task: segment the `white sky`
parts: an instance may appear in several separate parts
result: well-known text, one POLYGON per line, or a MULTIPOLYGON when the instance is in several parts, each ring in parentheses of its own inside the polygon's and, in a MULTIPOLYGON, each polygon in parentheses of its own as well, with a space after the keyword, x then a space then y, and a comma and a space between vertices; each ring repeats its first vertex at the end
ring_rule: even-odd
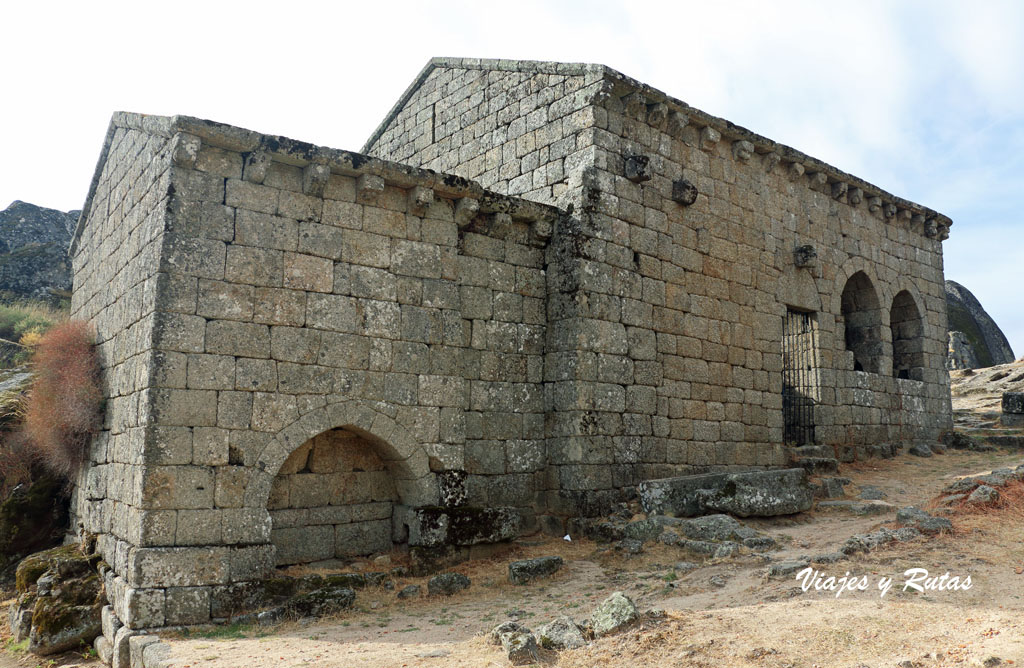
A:
POLYGON ((357 150, 431 56, 486 57, 604 63, 698 107, 819 158, 897 194, 948 214, 955 223, 945 247, 946 277, 968 286, 1004 331, 1018 356, 1024 354, 1024 310, 1019 308, 1024 252, 1017 206, 1024 177, 1024 2, 863 1, 858 3, 776 1, 648 2, 461 2, 230 2, 107 2, 7 2, 0 11, 0 119, 6 135, 0 144, 0 210, 16 199, 67 211, 82 206, 111 113, 120 110, 169 115, 187 114, 342 149, 357 150))

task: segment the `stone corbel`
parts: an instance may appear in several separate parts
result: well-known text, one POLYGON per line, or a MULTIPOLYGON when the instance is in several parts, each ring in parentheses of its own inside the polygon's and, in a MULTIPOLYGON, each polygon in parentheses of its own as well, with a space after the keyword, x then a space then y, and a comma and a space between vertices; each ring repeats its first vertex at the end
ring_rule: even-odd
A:
POLYGON ((715 150, 719 141, 721 140, 721 133, 708 125, 701 130, 700 139, 700 149, 709 152, 711 152, 715 150))
POLYGON ((791 162, 788 168, 788 175, 791 180, 796 180, 803 176, 805 172, 805 169, 804 165, 798 162, 791 162))
POLYGON ((687 115, 678 111, 674 111, 669 114, 667 122, 667 130, 669 134, 678 139, 682 137, 683 130, 689 123, 689 119, 687 115))
POLYGON ((754 153, 755 148, 753 144, 746 140, 738 140, 732 143, 732 151, 734 159, 742 161, 748 161, 754 153))
POLYGON ((847 195, 847 202, 852 206, 858 206, 863 200, 863 193, 862 189, 854 187, 848 190, 847 195))
POLYGON ((376 204, 383 193, 385 188, 385 183, 383 178, 379 176, 371 174, 363 174, 358 177, 356 186, 357 192, 357 200, 361 203, 367 203, 376 204))
POLYGON ((306 166, 303 171, 303 192, 308 195, 315 197, 322 197, 330 176, 330 167, 327 165, 313 163, 306 166))
POLYGON ((648 105, 647 112, 647 124, 660 130, 665 123, 669 113, 669 110, 667 105, 663 103, 655 103, 657 104, 648 105))
POLYGON ((815 189, 824 189, 828 182, 828 176, 823 172, 816 172, 809 175, 810 186, 815 189))
POLYGON ((415 186, 409 190, 407 206, 408 211, 414 215, 418 216, 422 216, 426 210, 434 201, 435 194, 433 189, 423 186, 415 186))
POLYGON ((645 120, 647 109, 647 100, 640 92, 634 92, 620 98, 625 108, 625 113, 632 118, 639 120, 645 120))
POLYGON ((873 214, 877 214, 881 209, 883 204, 881 198, 877 196, 873 196, 868 201, 869 211, 873 214))
POLYGON ((833 183, 831 187, 831 194, 834 199, 840 199, 847 194, 848 190, 848 184, 842 181, 838 181, 833 183))
POLYGON ((776 152, 772 151, 764 155, 762 159, 762 165, 766 173, 771 173, 781 160, 781 156, 776 152))
POLYGON ((177 166, 192 169, 195 167, 201 145, 201 141, 199 137, 185 133, 177 133, 170 144, 170 155, 173 163, 177 166))
POLYGON ((470 225, 480 210, 480 202, 476 199, 467 197, 458 200, 455 208, 454 217, 458 228, 463 229, 470 225))
POLYGON ((272 161, 270 155, 265 151, 253 151, 245 159, 243 171, 243 179, 250 182, 260 184, 264 182, 268 169, 272 161))

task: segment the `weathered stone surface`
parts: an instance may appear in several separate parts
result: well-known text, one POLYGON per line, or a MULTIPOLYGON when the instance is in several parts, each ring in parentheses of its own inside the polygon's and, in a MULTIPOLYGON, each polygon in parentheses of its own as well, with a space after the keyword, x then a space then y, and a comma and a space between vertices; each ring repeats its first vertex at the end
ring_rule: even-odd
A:
POLYGON ((947 369, 983 368, 1013 362, 1015 358, 1014 354, 1005 336, 974 295, 963 286, 954 281, 946 280, 944 286, 948 321, 949 339, 947 369))
POLYGON ((629 626, 639 618, 639 614, 633 601, 621 592, 614 592, 597 607, 591 617, 594 635, 598 637, 609 635, 617 632, 629 626))
POLYGON ((974 504, 985 504, 992 503, 999 500, 1000 496, 999 492, 994 488, 987 485, 980 485, 967 497, 967 502, 974 504))
POLYGON ((585 646, 587 642, 580 628, 572 618, 563 615, 541 627, 537 635, 541 646, 547 649, 561 650, 566 649, 575 649, 585 646))
POLYGON ((352 589, 345 587, 335 587, 331 586, 298 595, 289 601, 287 605, 287 610, 301 617, 308 616, 321 617, 339 612, 352 606, 356 596, 352 589))
POLYGON ((908 453, 912 455, 925 458, 933 456, 933 453, 931 449, 927 444, 921 443, 917 443, 909 448, 908 453))
POLYGON ((464 575, 457 573, 444 573, 431 577, 428 582, 428 595, 437 595, 450 596, 469 587, 471 583, 470 579, 464 575))
POLYGON ((818 503, 816 507, 821 511, 839 511, 862 516, 880 515, 895 512, 897 507, 883 501, 863 501, 840 500, 836 501, 823 501, 818 503))
POLYGON ((421 546, 434 546, 446 544, 461 545, 469 545, 498 542, 512 539, 518 534, 520 523, 520 515, 515 508, 475 508, 471 507, 451 508, 432 508, 428 507, 413 510, 409 516, 410 545, 421 546))
POLYGON ((0 292, 8 294, 8 298, 56 300, 67 297, 72 287, 70 261, 67 254, 67 248, 80 212, 74 211, 65 213, 16 200, 0 213, 0 292))
POLYGON ((536 639, 532 633, 512 632, 501 635, 501 642, 511 665, 528 665, 538 663, 540 659, 536 639))
POLYGON ((99 556, 82 554, 77 545, 71 544, 29 556, 19 564, 16 580, 20 598, 13 604, 10 617, 12 635, 24 637, 28 625, 29 651, 39 655, 50 655, 92 642, 102 631, 102 611, 105 601, 102 581, 96 569, 99 556))
POLYGON ((1004 415, 1010 414, 1018 416, 1024 416, 1024 392, 1004 392, 1002 395, 1001 408, 1004 415))
POLYGON ((734 514, 741 517, 792 514, 810 509, 814 494, 803 469, 782 470, 731 474, 712 474, 646 481, 638 486, 641 502, 648 513, 668 513, 685 516, 697 515, 715 510, 734 514))
POLYGON ((561 556, 547 556, 511 562, 508 567, 508 577, 510 582, 514 584, 525 584, 535 579, 549 577, 562 568, 564 562, 561 556))
POLYGON ((769 571, 769 576, 785 576, 790 575, 799 571, 810 565, 809 561, 805 559, 797 559, 793 560, 787 560, 779 562, 770 566, 769 571))

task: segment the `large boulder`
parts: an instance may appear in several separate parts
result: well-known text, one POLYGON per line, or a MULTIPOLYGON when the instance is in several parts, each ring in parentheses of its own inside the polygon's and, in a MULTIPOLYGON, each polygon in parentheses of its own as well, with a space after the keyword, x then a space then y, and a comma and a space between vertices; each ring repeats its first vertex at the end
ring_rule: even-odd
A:
POLYGON ((84 645, 89 645, 102 632, 102 609, 106 602, 101 579, 96 567, 101 557, 95 554, 85 555, 76 543, 30 555, 18 565, 16 580, 18 597, 12 605, 9 616, 12 635, 16 641, 29 637, 29 650, 38 655, 48 655, 62 652, 84 645))
POLYGON ((594 635, 599 637, 611 634, 626 628, 639 618, 639 613, 633 601, 621 592, 614 592, 599 605, 592 616, 592 624, 594 635))
POLYGON ((1015 358, 1014 354, 1005 336, 974 295, 963 286, 953 281, 946 280, 945 285, 949 338, 949 353, 947 359, 947 369, 982 368, 1013 362, 1015 358))

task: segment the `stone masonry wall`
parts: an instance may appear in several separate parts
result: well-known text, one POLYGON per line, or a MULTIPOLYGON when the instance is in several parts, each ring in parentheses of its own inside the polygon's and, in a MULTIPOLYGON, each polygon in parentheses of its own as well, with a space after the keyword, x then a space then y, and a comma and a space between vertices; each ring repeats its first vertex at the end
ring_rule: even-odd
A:
POLYGON ((506 69, 482 69, 479 60, 467 60, 465 67, 432 68, 406 102, 395 108, 395 115, 364 148, 364 152, 419 167, 456 173, 499 193, 521 196, 540 202, 555 204, 578 189, 578 166, 589 160, 586 142, 579 142, 580 131, 592 124, 590 100, 601 87, 604 78, 600 68, 581 73, 556 63, 539 63, 532 67, 511 66, 506 69), (570 182, 572 174, 577 174, 577 183, 570 182))
POLYGON ((111 561, 116 557, 112 536, 137 537, 129 509, 138 506, 137 476, 143 463, 143 444, 149 374, 154 362, 151 340, 156 321, 156 301, 165 277, 159 270, 160 254, 164 236, 164 215, 169 199, 169 138, 144 132, 140 124, 112 126, 107 136, 101 170, 96 176, 91 204, 81 220, 72 255, 75 287, 70 316, 93 323, 103 372, 106 413, 102 430, 91 448, 92 467, 85 469, 75 488, 71 505, 73 523, 101 536, 101 548, 111 561))
POLYGON ((219 619, 246 602, 273 565, 389 549, 395 543, 444 552, 447 522, 460 523, 458 550, 540 527, 561 533, 568 517, 603 515, 639 481, 676 474, 786 466, 797 444, 824 446, 846 460, 937 436, 950 427, 941 242, 948 235, 949 219, 600 66, 502 61, 433 61, 369 141, 367 150, 408 166, 189 118, 116 115, 72 246, 75 313, 97 329, 109 401, 105 426, 75 491, 76 518, 112 566, 105 581, 116 615, 132 629, 219 619), (810 437, 797 443, 783 397, 812 403, 810 437), (503 525, 465 533, 465 518, 486 516, 503 525))
MULTIPOLYGON (((343 426, 357 432, 387 466, 400 509, 438 506, 513 507, 526 529, 535 524, 536 495, 543 476, 544 251, 557 211, 487 192, 464 180, 387 165, 358 156, 191 119, 120 116, 113 126, 138 125, 163 138, 169 149, 150 159, 162 196, 151 212, 164 231, 152 269, 159 268, 150 328, 139 344, 149 357, 138 370, 140 426, 125 463, 114 470, 98 458, 89 475, 108 484, 107 501, 124 498, 110 527, 88 518, 83 528, 100 534, 101 551, 114 568, 107 581, 117 616, 132 628, 204 621, 224 614, 239 594, 236 584, 259 580, 276 561, 268 503, 275 477, 291 452, 319 434, 343 426), (109 491, 124 479, 132 482, 123 498, 109 491), (448 472, 446 483, 442 494, 436 474, 448 472)), ((105 222, 94 196, 75 248, 76 288, 106 263, 110 248, 84 242, 105 222)), ((78 309, 102 331, 124 326, 110 310, 78 309)), ((117 151, 109 153, 95 192, 104 192, 106 173, 119 168, 117 151)), ((400 514, 395 540, 406 541, 400 514)), ((384 547, 368 537, 364 552, 384 547)))
MULTIPOLYGON (((950 221, 934 212, 891 195, 805 155, 713 117, 606 68, 542 63, 437 59, 366 145, 373 154, 432 165, 503 188, 505 182, 480 166, 480 157, 518 145, 522 132, 571 138, 575 159, 555 165, 571 188, 556 200, 574 213, 559 229, 548 250, 548 371, 552 398, 547 460, 559 479, 549 483, 548 509, 557 513, 602 512, 623 487, 651 477, 728 468, 785 465, 782 324, 788 310, 812 312, 817 345, 814 357, 816 443, 834 446, 841 459, 866 455, 868 445, 932 439, 949 427, 948 380, 940 365, 943 327, 941 242, 950 221), (877 373, 854 371, 853 355, 846 348, 841 296, 847 279, 862 271, 877 294, 877 373), (923 318, 915 347, 924 363, 908 380, 893 378, 890 311, 898 293, 910 295, 923 318), (474 119, 474 133, 436 133, 432 144, 411 120, 427 124, 440 107, 450 117, 474 119), (519 106, 502 106, 508 85, 521 85, 519 106), (580 82, 571 103, 560 95, 565 77, 580 82), (556 99, 571 105, 548 109, 546 125, 540 124, 542 101, 556 99), (818 256, 798 265, 797 248, 810 245, 818 256)), ((523 190, 523 196, 549 202, 546 190, 523 190)), ((529 163, 533 174, 547 174, 547 165, 529 163)))

